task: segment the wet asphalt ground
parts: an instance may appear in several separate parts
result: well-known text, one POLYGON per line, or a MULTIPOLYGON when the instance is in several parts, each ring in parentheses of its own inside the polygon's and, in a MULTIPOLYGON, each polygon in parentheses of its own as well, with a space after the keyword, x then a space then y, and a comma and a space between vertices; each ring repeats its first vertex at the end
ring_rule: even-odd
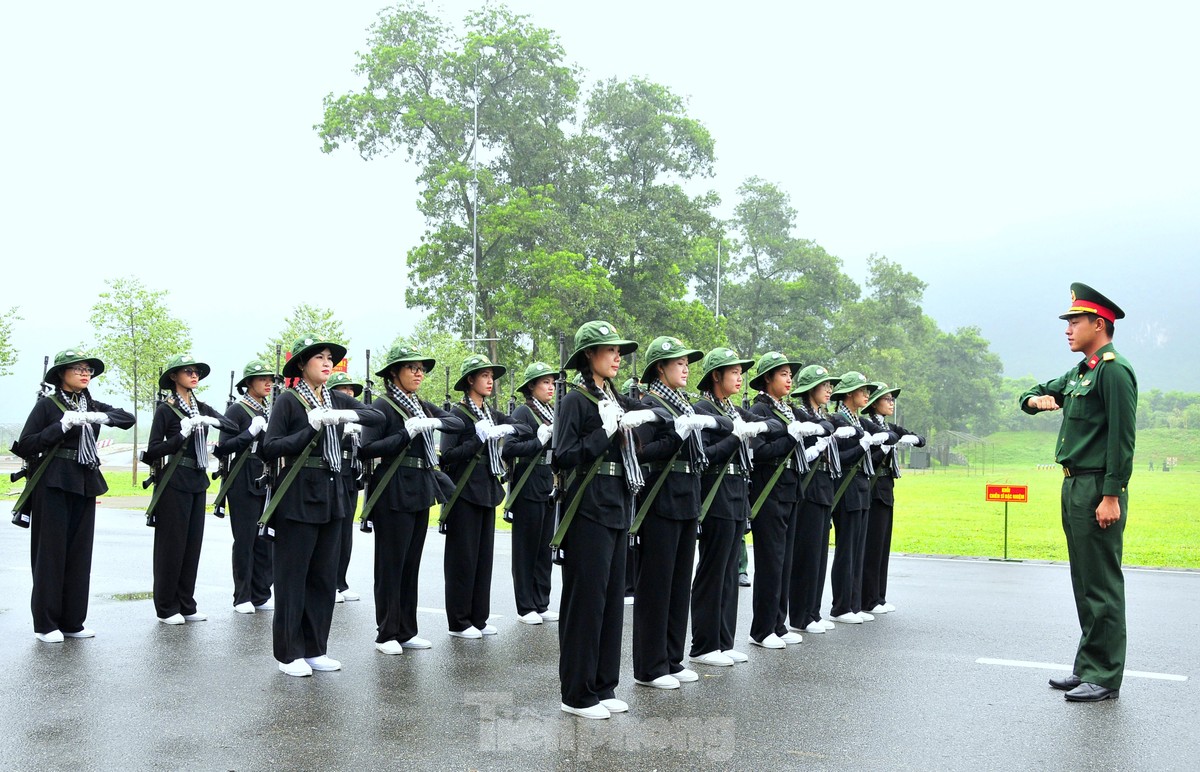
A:
POLYGON ((526 626, 516 622, 511 592, 509 537, 498 534, 492 604, 498 636, 472 641, 448 638, 442 604, 441 537, 430 531, 422 568, 420 626, 434 648, 391 657, 375 652, 371 536, 357 532, 349 582, 364 600, 337 606, 328 652, 345 666, 340 672, 291 679, 278 671, 271 655, 270 612, 242 616, 231 611, 228 523, 209 517, 196 597, 210 621, 171 627, 157 623, 150 600, 115 600, 113 595, 151 590, 151 534, 138 511, 101 509, 98 518, 89 620, 98 637, 49 645, 35 640, 29 616, 28 531, 6 525, 0 529, 0 769, 440 769, 758 770, 771 769, 1196 769, 1199 763, 1197 664, 1200 659, 1200 573, 1128 570, 1129 671, 1118 702, 1068 704, 1046 681, 1069 670, 1078 636, 1066 565, 898 557, 893 560, 889 596, 899 611, 860 626, 843 626, 778 652, 746 645, 750 590, 742 590, 738 642, 751 661, 731 668, 695 667, 702 679, 672 692, 634 686, 629 657, 632 613, 626 611, 624 670, 618 696, 630 702, 631 711, 601 722, 573 718, 559 711, 556 625, 526 626))

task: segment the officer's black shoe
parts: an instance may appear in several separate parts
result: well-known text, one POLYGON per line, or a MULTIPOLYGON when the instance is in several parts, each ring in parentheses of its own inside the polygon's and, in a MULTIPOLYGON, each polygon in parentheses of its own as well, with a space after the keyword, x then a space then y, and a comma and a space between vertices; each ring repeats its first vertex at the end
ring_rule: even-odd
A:
POLYGON ((1094 702, 1112 699, 1118 699, 1120 690, 1107 688, 1096 684, 1088 683, 1081 683, 1080 685, 1063 695, 1067 701, 1084 702, 1094 702))
POLYGON ((1053 678, 1049 679, 1049 684, 1052 688, 1065 691, 1071 690, 1077 687, 1082 683, 1081 679, 1076 675, 1072 674, 1063 678, 1053 678))

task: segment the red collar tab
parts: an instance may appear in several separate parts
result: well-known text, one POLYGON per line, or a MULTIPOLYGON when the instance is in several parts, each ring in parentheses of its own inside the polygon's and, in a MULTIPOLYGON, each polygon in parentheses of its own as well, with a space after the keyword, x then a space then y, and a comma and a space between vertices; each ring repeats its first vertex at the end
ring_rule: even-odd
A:
POLYGON ((1088 369, 1094 369, 1100 360, 1100 355, 1094 355, 1087 360, 1086 365, 1088 369))

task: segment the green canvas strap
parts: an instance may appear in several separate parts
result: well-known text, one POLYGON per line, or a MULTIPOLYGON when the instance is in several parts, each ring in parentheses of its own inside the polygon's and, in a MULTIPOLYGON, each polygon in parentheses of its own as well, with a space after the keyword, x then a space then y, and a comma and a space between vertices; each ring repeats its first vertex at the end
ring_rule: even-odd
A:
POLYGON ((850 483, 857 474, 861 467, 861 458, 845 476, 835 495, 831 506, 831 510, 836 507, 844 494, 850 483))
POLYGON ((604 462, 604 456, 599 456, 592 464, 578 489, 553 536, 550 544, 552 551, 557 552, 580 505, 584 493, 600 467, 604 462))
POLYGON ((396 457, 385 471, 378 484, 373 489, 370 497, 364 506, 361 516, 362 521, 367 520, 377 501, 400 466, 402 461, 406 456, 411 444, 405 447, 396 457))
MULTIPOLYGON (((147 519, 149 523, 163 492, 181 461, 184 453, 183 447, 172 455, 160 478, 155 481, 153 494, 146 510, 147 519)), ((185 417, 183 412, 169 402, 163 402, 181 421, 185 417)))
MULTIPOLYGON (((487 442, 482 442, 480 448, 476 452, 458 481, 451 497, 445 505, 440 507, 439 518, 439 528, 444 526, 449 515, 449 511, 459 498, 487 446, 487 442)), ((459 405, 454 406, 474 424, 478 423, 478 419, 469 411, 465 410, 459 405)))
MULTIPOLYGON (((538 459, 546 450, 542 449, 532 456, 526 469, 514 486, 510 486, 510 490, 504 504, 503 511, 509 511, 512 505, 530 477, 533 471, 541 463, 538 459)), ((542 425, 549 425, 534 413, 535 421, 542 425)))
MULTIPOLYGON (((278 489, 271 492, 269 501, 258 521, 259 526, 265 526, 270 520, 279 502, 306 463, 312 451, 320 441, 324 433, 318 430, 293 463, 289 466, 288 471, 278 489)), ((308 414, 312 408, 304 398, 292 388, 287 391, 293 394, 308 414)))
POLYGON ((767 484, 754 503, 751 510, 750 520, 753 521, 776 484, 787 464, 787 460, 783 459, 777 466, 775 471, 769 479, 767 484))
MULTIPOLYGON (((65 432, 63 437, 45 452, 40 463, 24 487, 13 507, 13 512, 18 513, 22 511, 37 485, 65 438, 65 432)), ((58 408, 65 414, 67 408, 58 398, 56 394, 49 397, 58 408)))
POLYGON ((712 504, 723 480, 729 468, 729 463, 723 465, 721 471, 718 475, 709 493, 703 502, 698 519, 699 524, 703 523, 712 504))

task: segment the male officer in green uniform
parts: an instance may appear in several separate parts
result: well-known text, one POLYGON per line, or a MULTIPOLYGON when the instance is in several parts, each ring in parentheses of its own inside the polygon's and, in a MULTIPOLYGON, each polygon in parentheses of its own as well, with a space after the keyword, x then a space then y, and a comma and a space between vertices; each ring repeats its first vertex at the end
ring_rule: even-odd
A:
POLYGON ((1128 487, 1134 454, 1137 381, 1130 363, 1113 349, 1114 322, 1125 314, 1117 305, 1084 283, 1071 284, 1072 306, 1060 318, 1068 321, 1066 334, 1071 351, 1083 353, 1085 359, 1062 376, 1029 389, 1019 400, 1025 413, 1062 409, 1064 413, 1055 456, 1064 473, 1061 501, 1063 527, 1066 536, 1073 589, 1082 634, 1071 677, 1050 680, 1050 686, 1064 691, 1068 701, 1091 702, 1118 698, 1126 651, 1124 584, 1121 566, 1123 532, 1127 519, 1128 487))

